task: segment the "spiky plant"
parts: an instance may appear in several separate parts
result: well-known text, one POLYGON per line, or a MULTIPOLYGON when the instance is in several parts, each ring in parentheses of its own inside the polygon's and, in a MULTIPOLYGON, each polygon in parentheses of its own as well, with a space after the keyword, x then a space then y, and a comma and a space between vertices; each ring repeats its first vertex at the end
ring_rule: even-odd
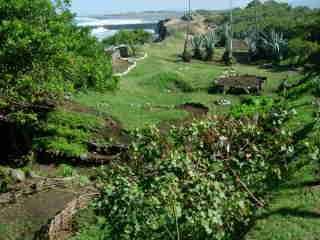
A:
POLYGON ((226 65, 230 65, 234 62, 233 53, 233 43, 232 30, 230 25, 226 24, 225 27, 225 34, 226 42, 225 51, 223 55, 223 61, 224 61, 226 65))
POLYGON ((273 30, 268 34, 262 34, 261 37, 263 45, 265 52, 270 52, 272 53, 272 57, 274 61, 278 62, 282 60, 284 56, 288 46, 288 41, 284 39, 283 35, 282 33, 278 33, 274 30, 273 30))
POLYGON ((203 36, 201 35, 197 35, 193 37, 191 43, 193 50, 193 57, 196 59, 200 60, 202 59, 202 55, 201 51, 203 44, 203 36))
POLYGON ((217 42, 217 38, 215 32, 209 32, 209 33, 203 36, 203 47, 204 47, 206 52, 205 56, 205 60, 207 61, 211 61, 213 59, 214 51, 215 46, 218 41, 217 42))

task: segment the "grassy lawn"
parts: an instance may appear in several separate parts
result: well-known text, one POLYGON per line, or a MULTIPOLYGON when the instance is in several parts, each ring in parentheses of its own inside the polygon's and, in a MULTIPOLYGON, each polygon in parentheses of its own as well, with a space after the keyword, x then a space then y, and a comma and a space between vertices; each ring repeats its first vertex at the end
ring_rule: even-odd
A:
MULTIPOLYGON (((121 78, 120 89, 112 93, 108 92, 104 93, 90 92, 78 94, 74 97, 74 100, 84 105, 95 108, 102 113, 108 114, 121 122, 124 128, 131 129, 137 127, 142 127, 149 124, 156 124, 165 121, 181 119, 186 117, 188 113, 181 110, 177 110, 175 106, 189 102, 194 102, 201 103, 210 108, 210 114, 224 113, 228 111, 228 107, 219 106, 215 104, 216 100, 223 98, 230 100, 234 104, 239 103, 241 96, 231 95, 209 94, 208 90, 214 80, 225 71, 231 69, 220 62, 223 49, 216 50, 216 58, 214 62, 191 61, 193 63, 184 63, 178 60, 177 54, 181 52, 183 45, 183 38, 172 37, 161 43, 155 43, 144 46, 144 50, 148 53, 149 57, 143 61, 139 62, 137 67, 126 76, 121 78), (168 76, 175 76, 171 83, 167 80, 168 76), (172 86, 177 82, 178 80, 178 86, 172 86), (187 85, 188 89, 184 89, 187 85)), ((264 92, 265 95, 272 95, 273 91, 277 88, 281 80, 290 75, 288 72, 273 71, 261 69, 256 66, 238 64, 232 67, 238 72, 244 74, 254 74, 268 77, 264 92)), ((295 77, 296 73, 291 73, 292 77, 295 77)))
POLYGON ((319 177, 314 174, 315 167, 309 165, 303 168, 298 172, 295 175, 292 180, 282 186, 274 192, 273 196, 274 198, 269 207, 258 214, 258 219, 255 225, 249 232, 245 238, 245 240, 318 240, 320 235, 320 184, 319 177))

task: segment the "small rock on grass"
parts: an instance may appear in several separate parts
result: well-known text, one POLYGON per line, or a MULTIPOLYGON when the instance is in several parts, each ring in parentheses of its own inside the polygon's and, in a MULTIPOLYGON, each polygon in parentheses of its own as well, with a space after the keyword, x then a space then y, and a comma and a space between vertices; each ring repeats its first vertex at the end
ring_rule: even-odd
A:
POLYGON ((26 176, 25 174, 22 170, 16 169, 11 169, 10 172, 10 177, 16 182, 24 182, 26 180, 26 176))

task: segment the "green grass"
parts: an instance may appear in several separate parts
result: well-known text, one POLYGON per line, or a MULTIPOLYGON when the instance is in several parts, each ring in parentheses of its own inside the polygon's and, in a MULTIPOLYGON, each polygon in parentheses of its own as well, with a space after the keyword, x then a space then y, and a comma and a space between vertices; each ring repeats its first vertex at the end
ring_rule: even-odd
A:
POLYGON ((314 175, 315 166, 310 165, 303 168, 298 172, 295 175, 292 180, 282 186, 277 190, 274 191, 273 195, 274 199, 273 200, 268 208, 260 212, 257 217, 257 221, 245 238, 245 240, 318 240, 320 235, 320 185, 319 176, 314 175), (317 179, 319 183, 315 183, 317 179))
MULTIPOLYGON (((223 98, 231 100, 232 104, 236 104, 240 102, 240 96, 230 95, 208 94, 208 90, 214 80, 219 77, 222 73, 230 68, 219 62, 223 50, 219 48, 216 52, 216 57, 215 62, 204 62, 195 60, 190 63, 184 63, 178 60, 177 56, 181 51, 183 47, 183 38, 172 37, 161 43, 155 43, 145 46, 144 49, 148 54, 148 58, 139 62, 137 67, 126 76, 122 77, 120 83, 120 89, 114 92, 99 93, 95 92, 80 93, 74 96, 74 100, 84 105, 95 108, 100 112, 110 115, 121 122, 124 128, 131 129, 137 127, 142 127, 149 124, 157 124, 162 122, 179 120, 188 116, 188 113, 181 110, 177 110, 175 106, 189 102, 196 102, 204 104, 210 108, 210 114, 224 113, 228 111, 228 107, 218 106, 214 103, 218 99, 223 98)), ((268 77, 264 92, 265 95, 272 95, 274 91, 280 83, 289 74, 286 72, 265 70, 252 65, 235 65, 233 68, 240 73, 245 74, 255 74, 268 77)))

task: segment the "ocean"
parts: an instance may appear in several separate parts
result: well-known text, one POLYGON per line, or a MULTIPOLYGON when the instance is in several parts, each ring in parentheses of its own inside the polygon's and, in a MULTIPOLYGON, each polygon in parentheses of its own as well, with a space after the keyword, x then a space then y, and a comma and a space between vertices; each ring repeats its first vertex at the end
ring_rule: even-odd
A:
MULTIPOLYGON (((75 18, 76 24, 79 26, 85 26, 92 27, 92 35, 96 37, 100 40, 111 36, 115 34, 118 30, 108 29, 102 26, 109 25, 107 26, 118 25, 138 24, 151 23, 156 23, 162 20, 170 18, 179 17, 184 14, 177 12, 144 12, 142 13, 138 13, 116 14, 105 15, 89 16, 79 16, 75 18)), ((144 29, 147 31, 154 33, 154 29, 144 29)))

